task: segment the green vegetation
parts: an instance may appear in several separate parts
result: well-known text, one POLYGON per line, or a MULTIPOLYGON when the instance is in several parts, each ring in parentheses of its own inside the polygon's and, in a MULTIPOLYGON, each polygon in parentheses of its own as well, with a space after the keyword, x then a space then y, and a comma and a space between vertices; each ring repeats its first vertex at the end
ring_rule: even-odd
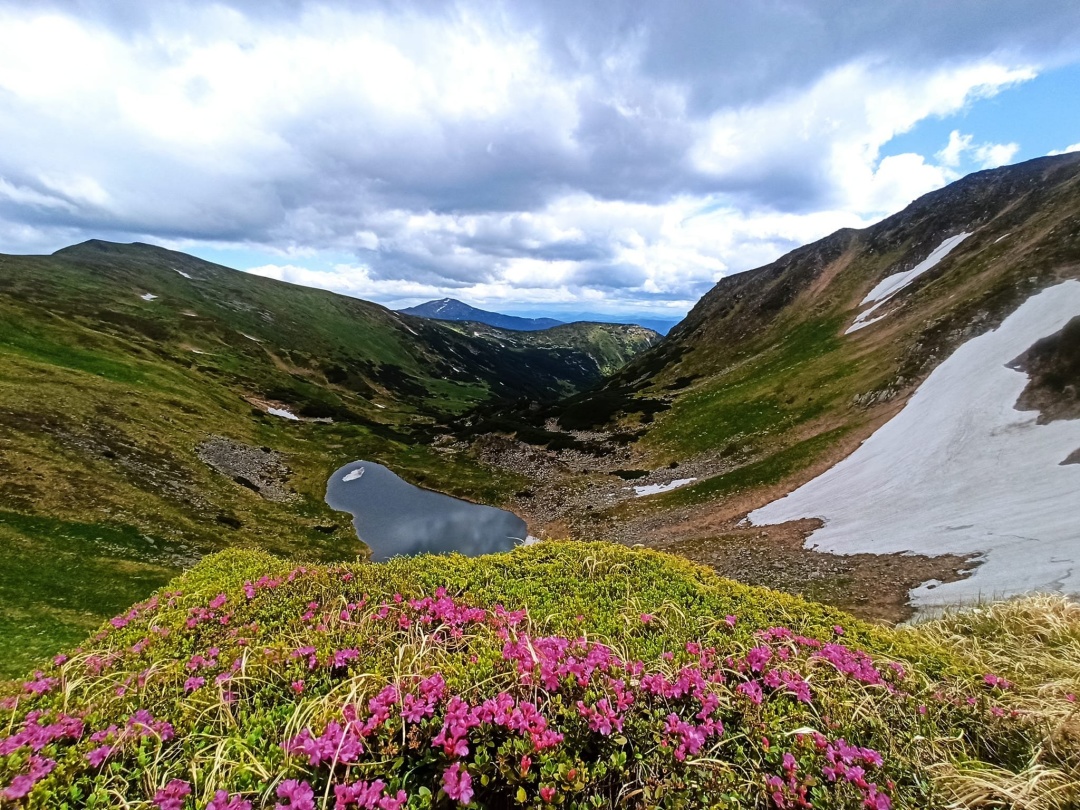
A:
POLYGON ((734 469, 730 472, 711 477, 698 483, 680 488, 651 499, 650 508, 663 508, 695 504, 778 483, 807 466, 833 446, 840 437, 849 431, 846 427, 840 427, 797 443, 790 447, 734 469))
POLYGON ((731 582, 675 557, 609 545, 546 543, 484 558, 422 557, 372 564, 300 567, 259 552, 231 550, 209 557, 151 598, 116 617, 87 642, 25 680, 0 689, 0 788, 13 806, 64 808, 127 806, 168 808, 329 807, 366 807, 565 807, 878 808, 1073 807, 1080 796, 1080 742, 1073 731, 1080 680, 1080 610, 1063 600, 1041 599, 953 616, 926 626, 894 630, 867 625, 833 609, 731 582))
MULTIPOLYGON (((525 483, 514 475, 495 475, 459 449, 436 450, 431 439, 448 430, 442 424, 486 401, 501 397, 546 400, 597 380, 597 364, 578 344, 592 346, 598 357, 608 350, 601 333, 543 337, 540 343, 509 345, 457 332, 448 325, 400 315, 356 299, 260 278, 152 246, 90 242, 47 257, 0 256, 0 513, 0 539, 7 563, 0 575, 0 654, 0 674, 20 671, 29 661, 68 643, 127 603, 143 597, 190 561, 222 547, 259 545, 275 552, 312 560, 351 560, 364 553, 345 515, 331 511, 323 501, 327 476, 343 463, 362 458, 386 464, 412 482, 478 502, 502 504, 525 483), (247 446, 271 448, 284 454, 292 500, 270 502, 200 460, 197 448, 213 434, 247 446), (267 413, 269 407, 285 408, 303 419, 291 421, 267 413), (65 595, 51 594, 44 581, 66 582, 65 595)), ((626 357, 649 344, 634 337, 619 345, 626 357)))

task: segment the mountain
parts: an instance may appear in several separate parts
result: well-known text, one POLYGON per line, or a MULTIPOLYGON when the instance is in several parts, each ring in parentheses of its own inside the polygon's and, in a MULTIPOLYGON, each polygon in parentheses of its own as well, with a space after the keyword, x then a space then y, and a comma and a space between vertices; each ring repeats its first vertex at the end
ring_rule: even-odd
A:
POLYGON ((679 319, 641 317, 635 316, 627 316, 622 318, 593 312, 573 312, 562 315, 570 322, 582 321, 604 323, 631 323, 654 331, 662 335, 668 334, 680 321, 679 319))
MULTIPOLYGON (((895 609, 880 616, 903 619, 912 588, 920 605, 932 601, 925 580, 957 580, 935 590, 942 596, 980 587, 997 594, 1020 586, 1006 535, 1038 537, 1055 560, 1077 520, 1075 499, 1055 494, 1080 468, 1062 464, 1080 448, 1075 413, 1077 359, 1075 285, 1080 273, 1080 154, 1067 154, 971 174, 864 230, 842 230, 755 270, 723 278, 662 342, 636 358, 596 388, 536 411, 500 415, 503 425, 518 418, 532 442, 555 442, 560 431, 587 431, 594 459, 589 465, 573 459, 517 503, 536 534, 614 538, 672 549, 750 581, 793 589, 862 611, 895 589, 895 609), (1013 408, 1025 377, 1007 368, 1015 359, 1031 368, 1038 389, 1027 396, 1047 415, 1036 421, 1013 408), (924 393, 935 404, 878 436, 940 367, 944 376, 924 393), (991 375, 1003 379, 992 402, 976 407, 991 375), (625 479, 637 485, 672 489, 636 499, 625 479), (787 504, 753 512, 814 481, 787 504), (835 485, 814 480, 850 455, 851 462, 829 474, 835 485), (560 493, 589 491, 592 508, 560 493), (973 516, 950 508, 958 503, 977 510, 973 516), (812 533, 820 552, 802 547, 812 533), (966 481, 985 495, 959 491, 966 481), (919 552, 894 561, 889 554, 919 552), (1053 340, 1028 352, 1041 337, 1053 340)), ((1048 559, 1031 583, 1059 587, 1070 574, 1048 559)))
POLYGON ((486 311, 473 307, 455 299, 445 298, 400 310, 400 312, 417 317, 447 321, 467 321, 485 324, 507 330, 526 331, 543 330, 562 325, 562 321, 549 318, 525 318, 486 311))
POLYGON ((412 482, 488 504, 504 503, 524 479, 489 469, 445 441, 447 423, 480 404, 506 399, 541 402, 587 387, 655 340, 655 334, 620 337, 625 327, 611 327, 604 334, 518 339, 521 333, 475 336, 455 325, 405 316, 357 299, 261 278, 158 247, 92 241, 45 256, 0 256, 0 539, 6 554, 0 577, 0 652, 4 667, 20 666, 78 638, 111 612, 142 597, 203 554, 230 545, 253 545, 313 559, 350 559, 365 552, 347 520, 324 504, 325 482, 332 470, 356 458, 383 462, 412 482))
POLYGON ((639 354, 659 342, 663 336, 653 330, 637 325, 588 322, 576 322, 534 331, 522 331, 503 329, 476 322, 454 321, 452 327, 477 339, 489 341, 503 348, 510 347, 554 350, 562 348, 575 349, 594 363, 599 378, 611 375, 639 354))

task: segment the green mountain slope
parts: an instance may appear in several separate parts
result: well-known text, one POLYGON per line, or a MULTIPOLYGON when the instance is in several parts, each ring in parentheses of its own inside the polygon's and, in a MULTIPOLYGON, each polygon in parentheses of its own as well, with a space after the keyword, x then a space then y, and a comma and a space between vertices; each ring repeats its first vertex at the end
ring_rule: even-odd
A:
POLYGON ((605 377, 612 375, 642 352, 658 343, 663 337, 651 329, 635 325, 592 322, 575 322, 541 330, 517 331, 499 328, 476 322, 450 322, 451 326, 463 333, 505 347, 550 350, 571 349, 581 353, 591 364, 598 376, 605 377))
MULTIPOLYGON (((587 465, 570 458, 554 485, 538 479, 519 507, 531 517, 533 534, 601 536, 668 547, 760 582, 790 581, 795 589, 811 588, 816 573, 763 574, 777 560, 802 553, 796 530, 740 527, 740 517, 802 484, 843 458, 900 408, 927 375, 959 345, 996 326, 1031 295, 1064 279, 1080 277, 1080 155, 1069 154, 974 174, 917 200, 901 212, 865 230, 844 230, 790 253, 767 266, 722 279, 660 344, 638 356, 598 387, 546 408, 503 413, 490 423, 506 434, 518 419, 518 438, 557 447, 568 440, 554 433, 535 433, 556 418, 565 431, 588 431, 589 441, 575 450, 592 449, 598 461, 587 465), (969 233, 938 265, 913 280, 874 314, 883 318, 848 334, 864 306, 860 303, 885 278, 914 269, 946 240, 969 233), (695 478, 690 485, 638 500, 628 491, 623 476, 649 483, 695 478), (556 491, 590 493, 569 501, 568 509, 559 508, 556 491), (728 542, 747 550, 737 555, 719 551, 728 542), (768 562, 748 558, 753 549, 761 549, 768 562), (610 442, 601 446, 596 431, 606 431, 610 442), (621 451, 615 464, 604 461, 621 451)), ((1059 396, 1072 397, 1080 380, 1064 380, 1056 370, 1048 376, 1059 396)), ((1070 355, 1061 354, 1055 365, 1071 369, 1070 355)), ((834 573, 828 588, 852 574, 834 573)))
POLYGON ((150 246, 90 242, 47 256, 0 256, 0 542, 6 553, 0 576, 0 655, 6 667, 19 666, 83 635, 89 626, 153 589, 204 553, 230 545, 252 545, 313 558, 351 558, 363 551, 346 520, 323 504, 325 479, 336 466, 361 457, 384 462, 414 482, 487 503, 502 503, 521 481, 497 475, 457 451, 430 447, 439 423, 493 397, 547 399, 594 382, 601 376, 591 357, 570 344, 508 345, 459 333, 443 324, 403 316, 367 302, 244 274, 182 254, 150 246), (294 421, 269 414, 272 407, 301 417, 294 421), (252 478, 269 482, 262 492, 253 491, 252 478))
POLYGON ((1078 609, 1064 600, 1030 600, 897 631, 868 625, 838 611, 729 581, 672 556, 594 543, 549 543, 477 558, 427 556, 375 564, 302 567, 261 553, 231 550, 206 560, 148 600, 122 612, 85 643, 26 679, 0 686, 0 788, 11 807, 85 808, 120 805, 186 808, 355 807, 718 807, 736 810, 793 807, 900 810, 1018 806, 1063 810, 1080 799, 1080 748, 1075 732, 1075 692, 1080 684, 1078 609))

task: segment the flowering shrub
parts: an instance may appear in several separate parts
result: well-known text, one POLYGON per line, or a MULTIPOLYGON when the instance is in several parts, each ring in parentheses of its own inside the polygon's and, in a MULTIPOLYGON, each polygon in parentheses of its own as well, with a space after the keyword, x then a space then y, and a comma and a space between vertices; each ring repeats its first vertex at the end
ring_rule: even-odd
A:
POLYGON ((1015 685, 997 674, 965 670, 943 650, 908 643, 903 634, 869 627, 822 607, 724 582, 662 555, 584 544, 526 549, 492 558, 425 558, 335 569, 297 568, 251 552, 228 552, 205 561, 169 590, 110 622, 92 642, 0 693, 0 797, 17 806, 109 807, 117 797, 161 810, 222 810, 342 808, 531 807, 925 808, 944 805, 934 794, 931 763, 967 757, 973 745, 1006 753, 995 766, 1019 766, 1033 744, 1023 717, 1008 701, 1015 685))

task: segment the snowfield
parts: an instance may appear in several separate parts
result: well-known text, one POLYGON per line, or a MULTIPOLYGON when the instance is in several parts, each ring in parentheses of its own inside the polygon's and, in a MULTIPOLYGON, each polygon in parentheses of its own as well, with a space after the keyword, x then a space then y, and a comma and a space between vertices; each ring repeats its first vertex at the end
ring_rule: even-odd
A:
POLYGON ((1039 339, 1055 333, 1080 312, 1080 281, 1065 281, 1030 298, 996 330, 970 340, 931 373, 903 410, 839 464, 787 496, 753 512, 747 517, 756 526, 820 516, 827 524, 812 534, 806 546, 839 554, 913 552, 927 555, 981 553, 983 562, 968 579, 950 584, 926 583, 912 592, 912 604, 921 608, 1038 591, 1080 592, 1080 465, 1061 463, 1080 446, 1080 419, 1036 425, 1037 412, 1020 412, 1013 407, 1028 381, 1027 374, 1005 367, 1039 339))
POLYGON ((272 415, 291 420, 299 421, 299 417, 288 410, 283 408, 269 407, 266 411, 272 415))
POLYGON ((946 239, 924 260, 909 270, 891 275, 882 280, 865 297, 859 305, 874 304, 870 308, 859 314, 844 334, 850 334, 885 318, 886 313, 870 320, 871 315, 919 277, 935 267, 956 247, 972 233, 964 232, 946 239))
POLYGON ((683 479, 677 479, 665 484, 638 485, 633 487, 635 493, 635 497, 642 497, 669 491, 689 484, 697 480, 697 478, 687 478, 683 479))

